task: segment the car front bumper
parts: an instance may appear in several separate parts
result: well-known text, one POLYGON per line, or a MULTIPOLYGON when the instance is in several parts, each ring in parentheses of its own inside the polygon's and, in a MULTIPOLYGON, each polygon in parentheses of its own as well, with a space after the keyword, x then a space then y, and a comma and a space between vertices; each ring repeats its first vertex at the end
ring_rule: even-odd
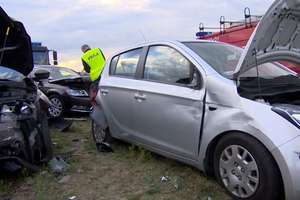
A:
POLYGON ((91 102, 89 97, 79 97, 69 96, 65 102, 66 102, 67 106, 68 106, 70 111, 75 112, 91 112, 92 107, 91 102))
POLYGON ((272 152, 277 162, 280 169, 284 185, 285 194, 286 200, 299 200, 300 198, 300 136, 299 136, 284 144, 277 148, 272 152))

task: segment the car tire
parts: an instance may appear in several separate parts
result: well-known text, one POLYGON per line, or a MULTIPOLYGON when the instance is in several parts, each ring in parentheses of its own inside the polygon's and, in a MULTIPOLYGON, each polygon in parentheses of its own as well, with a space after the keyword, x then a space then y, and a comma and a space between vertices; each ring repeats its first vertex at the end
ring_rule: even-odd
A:
POLYGON ((96 124, 94 120, 92 120, 91 125, 93 139, 96 144, 105 143, 112 143, 113 141, 113 140, 112 136, 111 136, 108 128, 104 129, 103 129, 98 125, 96 124))
POLYGON ((273 199, 271 200, 281 199, 284 195, 281 176, 280 172, 272 156, 266 148, 258 141, 249 135, 238 133, 233 133, 222 137, 216 146, 214 154, 214 170, 216 177, 220 183, 234 199, 252 200, 261 199, 273 199))
POLYGON ((52 118, 57 118, 62 117, 65 112, 65 105, 60 95, 54 94, 52 95, 50 95, 49 98, 50 101, 53 105, 49 107, 48 112, 49 117, 52 118))

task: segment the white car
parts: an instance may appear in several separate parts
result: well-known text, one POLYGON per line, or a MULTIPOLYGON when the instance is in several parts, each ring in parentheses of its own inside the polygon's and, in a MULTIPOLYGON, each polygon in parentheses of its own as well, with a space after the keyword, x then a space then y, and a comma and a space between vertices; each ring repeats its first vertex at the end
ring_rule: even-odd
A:
POLYGON ((249 42, 245 50, 221 43, 204 41, 182 42, 174 41, 152 42, 135 46, 117 53, 108 60, 99 84, 99 91, 96 97, 97 104, 92 112, 94 137, 97 143, 106 142, 111 137, 121 139, 144 147, 159 154, 193 165, 209 175, 214 175, 234 199, 260 199, 300 199, 300 80, 298 75, 283 66, 281 60, 300 64, 300 2, 296 0, 276 0, 264 16, 249 42))

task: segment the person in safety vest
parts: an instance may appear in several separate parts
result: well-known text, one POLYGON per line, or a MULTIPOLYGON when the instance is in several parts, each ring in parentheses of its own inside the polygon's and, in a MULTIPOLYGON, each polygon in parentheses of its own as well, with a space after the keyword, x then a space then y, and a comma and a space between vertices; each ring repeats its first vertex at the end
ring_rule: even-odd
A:
POLYGON ((90 74, 90 78, 92 82, 97 83, 99 82, 100 78, 106 62, 105 57, 102 52, 101 49, 97 48, 91 49, 89 45, 85 44, 83 45, 82 45, 81 49, 83 53, 82 57, 82 61, 84 68, 85 71, 90 74))
MULTIPOLYGON (((106 61, 101 49, 97 48, 91 49, 89 45, 85 44, 81 46, 81 49, 83 53, 82 57, 82 61, 84 68, 85 71, 90 74, 90 78, 92 82, 90 86, 90 94, 91 102, 95 101, 95 95, 92 95, 97 93, 98 88, 98 84, 100 80, 102 72, 105 66, 106 61)), ((109 143, 104 142, 100 142, 96 144, 97 146, 98 151, 103 152, 111 152, 113 151, 109 143)))

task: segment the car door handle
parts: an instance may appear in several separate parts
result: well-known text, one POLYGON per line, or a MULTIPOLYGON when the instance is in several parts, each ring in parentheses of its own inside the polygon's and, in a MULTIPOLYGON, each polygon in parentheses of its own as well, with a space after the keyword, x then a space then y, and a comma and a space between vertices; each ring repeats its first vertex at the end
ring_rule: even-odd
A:
POLYGON ((135 99, 139 101, 143 101, 146 100, 146 95, 142 94, 144 95, 136 93, 134 96, 135 99))
POLYGON ((101 90, 101 94, 105 96, 106 95, 110 92, 109 91, 105 89, 101 89, 100 92, 101 90))

